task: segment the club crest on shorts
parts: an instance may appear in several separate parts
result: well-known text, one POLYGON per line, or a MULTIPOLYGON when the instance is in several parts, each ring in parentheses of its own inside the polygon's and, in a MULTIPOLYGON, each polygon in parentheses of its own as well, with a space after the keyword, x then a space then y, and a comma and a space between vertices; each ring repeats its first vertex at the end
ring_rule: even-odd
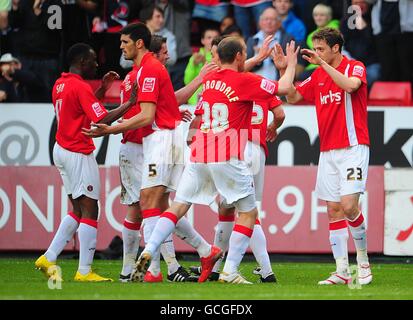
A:
POLYGON ((93 191, 93 186, 92 185, 88 185, 87 188, 88 191, 91 192, 93 191))
POLYGON ((271 81, 264 79, 261 80, 261 86, 260 84, 261 89, 262 89, 267 92, 271 94, 274 94, 275 88, 275 83, 271 81))
POLYGON ((143 84, 142 88, 142 92, 153 92, 154 90, 156 79, 152 77, 147 77, 149 78, 145 78, 143 84))

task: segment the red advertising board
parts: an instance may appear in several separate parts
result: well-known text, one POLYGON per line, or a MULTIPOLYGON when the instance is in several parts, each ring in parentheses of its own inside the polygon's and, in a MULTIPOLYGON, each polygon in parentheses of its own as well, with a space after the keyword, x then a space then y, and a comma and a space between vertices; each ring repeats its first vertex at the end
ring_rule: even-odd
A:
MULTIPOLYGON (((330 253, 328 237, 328 222, 325 205, 322 201, 317 200, 314 190, 317 168, 313 166, 279 167, 267 166, 263 201, 260 210, 262 225, 267 238, 269 252, 278 253, 330 253)), ((23 167, 9 166, 0 168, 0 250, 43 250, 47 248, 60 223, 61 218, 71 208, 62 185, 60 176, 55 167, 23 167)), ((119 204, 119 175, 117 167, 101 167, 100 171, 101 183, 100 211, 97 250, 105 249, 115 235, 120 235, 123 219, 126 213, 126 208, 119 204)), ((366 194, 362 196, 361 207, 368 223, 368 244, 370 252, 383 253, 384 221, 384 167, 370 167, 366 194)), ((208 241, 213 241, 214 227, 217 222, 217 214, 209 207, 195 205, 189 216, 195 227, 208 241)), ((179 239, 175 241, 176 251, 195 251, 179 239)), ((350 236, 349 248, 354 253, 354 246, 350 236)), ((73 248, 70 243, 66 249, 73 248)))

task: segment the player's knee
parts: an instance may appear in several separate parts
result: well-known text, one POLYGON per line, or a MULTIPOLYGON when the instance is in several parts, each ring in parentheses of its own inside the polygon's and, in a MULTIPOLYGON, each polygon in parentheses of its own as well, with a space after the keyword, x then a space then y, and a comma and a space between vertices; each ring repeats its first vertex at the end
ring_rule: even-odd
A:
POLYGON ((350 219, 354 218, 358 215, 359 211, 358 201, 357 201, 353 199, 347 199, 343 201, 341 201, 341 206, 343 210, 345 216, 350 219))
POLYGON ((257 217, 256 203, 254 194, 252 194, 238 200, 234 203, 235 208, 241 213, 248 213, 255 214, 257 217))

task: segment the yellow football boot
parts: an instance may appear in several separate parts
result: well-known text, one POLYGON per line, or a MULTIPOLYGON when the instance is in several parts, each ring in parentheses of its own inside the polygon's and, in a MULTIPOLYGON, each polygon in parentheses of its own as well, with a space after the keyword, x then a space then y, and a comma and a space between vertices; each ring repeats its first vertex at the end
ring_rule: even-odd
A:
POLYGON ((59 267, 57 266, 55 262, 51 262, 47 259, 45 255, 41 255, 35 262, 35 268, 41 271, 48 279, 52 279, 56 281, 63 281, 62 277, 61 276, 61 271, 59 267))
POLYGON ((75 281, 84 282, 113 282, 113 279, 107 278, 105 278, 92 271, 85 275, 82 275, 78 270, 74 278, 75 281))

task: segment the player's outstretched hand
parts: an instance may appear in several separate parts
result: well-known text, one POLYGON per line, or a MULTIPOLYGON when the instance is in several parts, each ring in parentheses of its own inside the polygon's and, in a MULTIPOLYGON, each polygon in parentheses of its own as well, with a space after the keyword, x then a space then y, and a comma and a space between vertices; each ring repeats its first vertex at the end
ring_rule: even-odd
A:
POLYGON ((286 48, 286 55, 288 63, 288 64, 292 65, 296 65, 297 63, 298 52, 300 51, 300 47, 295 48, 295 41, 293 40, 289 42, 291 43, 287 43, 286 48))
POLYGON ((102 80, 102 88, 103 86, 105 90, 108 90, 114 81, 119 79, 120 77, 117 72, 112 71, 108 71, 104 76, 102 80))
POLYGON ((315 51, 307 49, 302 49, 301 51, 303 59, 307 61, 312 64, 319 65, 321 64, 323 60, 321 58, 315 51))
POLYGON ((270 47, 270 43, 272 42, 273 38, 274 35, 269 35, 264 39, 263 44, 259 49, 257 55, 258 59, 261 61, 265 60, 266 58, 270 56, 274 48, 270 47))
POLYGON ((284 52, 280 44, 276 43, 278 44, 275 44, 274 49, 272 53, 272 57, 275 67, 279 70, 285 70, 287 67, 288 63, 287 58, 284 54, 284 52))
POLYGON ((94 138, 103 136, 109 134, 108 128, 110 127, 109 125, 101 123, 91 123, 91 127, 90 129, 84 128, 82 128, 82 133, 89 137, 94 138))
POLYGON ((190 122, 192 119, 192 115, 190 111, 186 109, 182 110, 180 110, 181 118, 182 121, 186 122, 190 122))
POLYGON ((266 141, 269 142, 274 142, 277 136, 277 130, 276 126, 274 122, 271 122, 270 125, 268 125, 266 132, 266 141))
POLYGON ((219 69, 219 67, 216 63, 212 62, 208 63, 206 63, 201 69, 199 73, 199 76, 203 77, 202 78, 207 74, 212 71, 215 70, 219 69))

